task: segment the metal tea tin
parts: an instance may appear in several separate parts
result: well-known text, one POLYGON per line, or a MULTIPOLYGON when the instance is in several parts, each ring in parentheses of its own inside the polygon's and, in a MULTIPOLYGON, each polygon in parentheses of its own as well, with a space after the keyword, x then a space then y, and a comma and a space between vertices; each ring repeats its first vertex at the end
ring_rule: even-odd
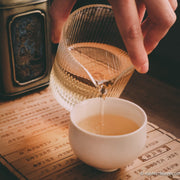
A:
POLYGON ((49 81, 49 77, 51 66, 51 45, 49 33, 48 0, 0 0, 0 96, 4 96, 6 97, 13 96, 27 92, 38 88, 47 85, 49 81))

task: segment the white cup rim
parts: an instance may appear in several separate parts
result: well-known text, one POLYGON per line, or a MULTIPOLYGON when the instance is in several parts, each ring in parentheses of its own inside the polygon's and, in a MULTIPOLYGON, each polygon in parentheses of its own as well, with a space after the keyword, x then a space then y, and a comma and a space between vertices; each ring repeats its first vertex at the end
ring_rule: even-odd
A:
POLYGON ((73 111, 74 111, 76 107, 81 106, 83 104, 89 102, 87 101, 92 101, 100 98, 98 97, 94 98, 92 98, 84 100, 79 103, 74 105, 74 106, 70 112, 70 121, 77 129, 83 133, 86 133, 84 134, 89 135, 94 137, 103 138, 114 139, 118 138, 122 138, 133 135, 137 133, 143 129, 144 129, 147 124, 147 116, 144 110, 138 105, 133 102, 132 102, 128 100, 126 100, 122 98, 110 97, 106 97, 106 99, 109 99, 116 100, 131 104, 132 105, 138 109, 143 115, 144 117, 144 121, 142 125, 136 130, 132 132, 126 134, 118 135, 106 135, 96 134, 88 131, 78 126, 76 122, 74 122, 74 120, 72 118, 73 111))

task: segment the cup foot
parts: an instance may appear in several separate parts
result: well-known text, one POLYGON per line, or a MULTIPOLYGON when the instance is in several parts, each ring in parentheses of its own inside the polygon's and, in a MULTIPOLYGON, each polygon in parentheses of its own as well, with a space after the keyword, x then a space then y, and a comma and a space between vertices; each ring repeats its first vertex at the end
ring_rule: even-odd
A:
POLYGON ((95 168, 98 170, 104 172, 113 172, 118 170, 120 168, 110 169, 105 169, 95 168))

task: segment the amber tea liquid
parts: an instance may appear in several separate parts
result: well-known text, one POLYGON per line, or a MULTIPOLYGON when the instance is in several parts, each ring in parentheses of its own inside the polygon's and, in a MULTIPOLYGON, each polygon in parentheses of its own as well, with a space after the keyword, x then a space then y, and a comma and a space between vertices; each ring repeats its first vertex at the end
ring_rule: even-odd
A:
POLYGON ((116 47, 110 45, 99 43, 87 42, 89 43, 78 43, 74 44, 67 48, 63 46, 59 48, 61 49, 57 53, 55 62, 52 69, 50 81, 51 88, 54 95, 59 102, 62 106, 69 110, 77 103, 88 98, 100 97, 103 92, 100 90, 106 91, 106 97, 119 97, 127 83, 133 73, 134 69, 130 60, 126 52, 116 47), (100 88, 103 86, 103 89, 100 88))
POLYGON ((85 119, 84 119, 79 122, 78 121, 78 126, 83 129, 92 133, 103 135, 107 135, 111 136, 116 135, 121 135, 125 134, 130 133, 138 129, 139 127, 134 121, 125 117, 117 115, 111 114, 104 114, 103 119, 103 125, 102 122, 102 118, 101 114, 98 115, 90 116, 85 119))

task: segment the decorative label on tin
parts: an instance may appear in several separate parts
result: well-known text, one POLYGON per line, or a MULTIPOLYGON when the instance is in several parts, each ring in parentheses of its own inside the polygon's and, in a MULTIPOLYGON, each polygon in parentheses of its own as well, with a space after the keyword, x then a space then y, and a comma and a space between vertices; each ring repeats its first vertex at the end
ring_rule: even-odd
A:
POLYGON ((10 36, 11 51, 13 62, 13 69, 14 79, 17 84, 22 85, 29 83, 42 77, 44 74, 46 70, 46 60, 45 37, 45 28, 44 14, 40 11, 31 11, 31 12, 20 14, 16 16, 14 16, 10 22, 9 26, 10 36))

